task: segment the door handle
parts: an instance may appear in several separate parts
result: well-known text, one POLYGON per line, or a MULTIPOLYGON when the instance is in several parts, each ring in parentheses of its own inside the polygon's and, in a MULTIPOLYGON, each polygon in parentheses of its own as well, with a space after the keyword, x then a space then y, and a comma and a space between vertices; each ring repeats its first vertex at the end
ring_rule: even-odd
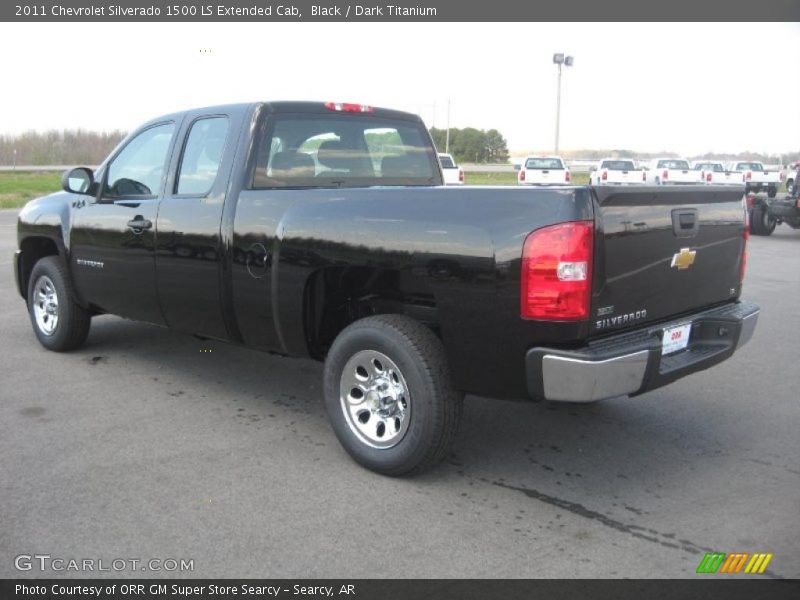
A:
POLYGON ((141 215, 137 215, 131 220, 127 222, 127 226, 132 229, 134 233, 139 234, 143 232, 143 230, 152 228, 152 223, 150 220, 144 219, 141 215))

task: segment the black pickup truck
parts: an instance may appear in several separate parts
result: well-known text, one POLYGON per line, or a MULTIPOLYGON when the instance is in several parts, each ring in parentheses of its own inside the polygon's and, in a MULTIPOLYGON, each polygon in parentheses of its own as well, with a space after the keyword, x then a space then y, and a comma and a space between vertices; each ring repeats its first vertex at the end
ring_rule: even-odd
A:
POLYGON ((223 106, 172 114, 153 120, 130 134, 96 171, 76 168, 63 175, 64 191, 32 201, 20 212, 14 273, 38 340, 55 352, 76 348, 86 340, 92 316, 108 313, 276 353, 324 360, 324 401, 334 432, 356 461, 376 471, 394 475, 423 470, 445 456, 458 430, 463 394, 583 402, 644 393, 728 358, 753 335, 759 307, 739 300, 745 268, 747 232, 742 192, 718 187, 555 188, 445 187, 432 140, 419 116, 354 104, 275 102, 223 106))

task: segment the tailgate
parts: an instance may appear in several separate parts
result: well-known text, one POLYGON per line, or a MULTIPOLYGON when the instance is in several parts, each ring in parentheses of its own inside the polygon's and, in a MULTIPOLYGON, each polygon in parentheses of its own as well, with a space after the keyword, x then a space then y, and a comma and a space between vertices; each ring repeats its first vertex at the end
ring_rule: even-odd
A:
POLYGON ((714 187, 687 187, 674 188, 654 187, 606 187, 594 189, 599 206, 596 231, 593 294, 590 327, 590 335, 609 333, 677 316, 690 311, 734 299, 740 294, 740 273, 744 228, 743 191, 714 187))
POLYGON ((669 174, 668 181, 672 183, 680 182, 681 183, 693 183, 701 181, 701 172, 693 170, 674 169, 670 169, 669 174))

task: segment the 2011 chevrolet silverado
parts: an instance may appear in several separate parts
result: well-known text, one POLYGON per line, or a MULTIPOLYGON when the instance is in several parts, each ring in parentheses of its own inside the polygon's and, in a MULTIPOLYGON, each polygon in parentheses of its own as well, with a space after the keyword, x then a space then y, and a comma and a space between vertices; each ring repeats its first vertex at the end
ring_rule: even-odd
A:
POLYGON ((740 300, 748 236, 742 192, 722 187, 445 187, 434 145, 419 116, 347 103, 272 102, 222 106, 172 114, 153 120, 130 134, 95 171, 79 167, 64 174, 63 191, 29 202, 19 214, 14 273, 37 339, 49 350, 74 350, 86 340, 93 315, 108 313, 272 352, 324 360, 324 403, 335 434, 355 460, 374 471, 395 475, 421 471, 445 457, 456 435, 464 394, 577 402, 640 394, 726 360, 753 335, 759 307, 740 300))

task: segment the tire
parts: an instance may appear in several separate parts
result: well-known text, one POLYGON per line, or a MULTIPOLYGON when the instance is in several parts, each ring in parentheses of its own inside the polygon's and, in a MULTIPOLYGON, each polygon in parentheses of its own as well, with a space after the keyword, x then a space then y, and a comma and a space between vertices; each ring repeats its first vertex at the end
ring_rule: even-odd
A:
POLYGON ((751 233, 758 235, 763 235, 768 236, 772 234, 776 228, 777 222, 769 213, 767 209, 764 205, 760 204, 753 208, 751 224, 751 233))
POLYGON ((789 178, 786 182, 786 190, 789 196, 793 195, 794 189, 794 180, 789 178))
POLYGON ((768 189, 768 197, 770 198, 774 198, 777 194, 777 187, 775 186, 769 186, 768 189))
POLYGON ((58 352, 72 350, 81 346, 87 338, 92 318, 89 313, 73 301, 72 286, 63 262, 59 257, 49 256, 39 260, 34 266, 29 279, 27 301, 29 314, 34 332, 40 343, 47 349, 58 352))
POLYGON ((432 331, 417 321, 401 315, 378 315, 359 320, 345 328, 334 341, 325 362, 324 373, 324 400, 328 416, 335 434, 344 448, 356 462, 373 471, 392 476, 415 474, 431 468, 447 456, 457 433, 463 407, 463 395, 454 388, 442 344, 432 331))

